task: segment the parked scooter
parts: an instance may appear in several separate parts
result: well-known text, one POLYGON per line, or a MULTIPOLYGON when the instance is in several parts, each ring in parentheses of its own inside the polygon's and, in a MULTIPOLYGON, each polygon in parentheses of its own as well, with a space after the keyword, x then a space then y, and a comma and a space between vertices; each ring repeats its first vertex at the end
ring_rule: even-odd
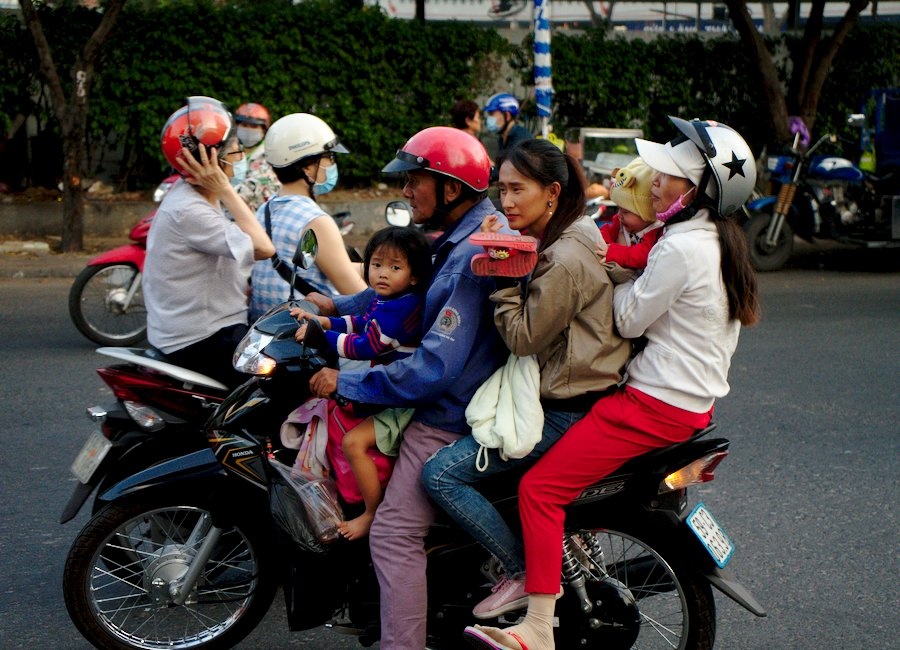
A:
MULTIPOLYGON (((900 195, 896 195, 899 181, 896 170, 881 176, 862 170, 849 160, 841 157, 814 155, 825 142, 838 143, 838 135, 825 134, 805 152, 799 147, 800 136, 798 132, 788 155, 768 157, 767 166, 778 193, 751 200, 747 206, 749 216, 745 224, 752 265, 759 271, 773 271, 782 267, 791 256, 795 234, 810 242, 815 238, 834 240, 872 248, 900 247, 900 195)), ((848 124, 855 127, 865 126, 865 115, 855 114, 849 117, 848 124)))
MULTIPOLYGON (((71 319, 79 331, 90 340, 98 344, 108 346, 128 346, 143 340, 146 334, 146 311, 144 306, 141 281, 146 249, 147 236, 156 208, 137 223, 129 233, 129 238, 133 243, 118 247, 92 258, 76 278, 70 290, 68 306, 71 319)), ((153 200, 157 203, 161 202, 168 190, 178 179, 178 175, 171 175, 162 181, 153 194, 153 200)))
MULTIPOLYGON (((379 640, 378 588, 366 542, 325 541, 276 464, 291 465, 290 450, 277 449, 279 424, 297 404, 296 389, 311 373, 333 363, 312 347, 294 341, 295 323, 284 306, 256 322, 235 353, 235 368, 257 375, 230 394, 211 417, 206 428, 209 447, 150 467, 119 482, 97 497, 104 505, 78 535, 67 557, 63 585, 67 609, 80 632, 98 648, 230 648, 256 627, 266 614, 279 584, 283 587, 290 629, 301 630, 326 625, 336 632, 356 635, 364 646, 379 640)), ((714 586, 759 617, 766 613, 727 568, 735 547, 704 504, 688 507, 687 488, 713 479, 715 466, 728 454, 728 440, 707 438, 708 428, 688 441, 632 460, 614 474, 585 489, 568 509, 563 564, 565 594, 556 607, 558 648, 689 648, 712 647, 715 631, 714 586)), ((441 515, 428 536, 428 648, 460 648, 462 629, 473 620, 471 610, 499 577, 498 563, 448 518, 441 515)), ((518 518, 515 482, 506 476, 483 484, 484 492, 512 523, 518 518)))

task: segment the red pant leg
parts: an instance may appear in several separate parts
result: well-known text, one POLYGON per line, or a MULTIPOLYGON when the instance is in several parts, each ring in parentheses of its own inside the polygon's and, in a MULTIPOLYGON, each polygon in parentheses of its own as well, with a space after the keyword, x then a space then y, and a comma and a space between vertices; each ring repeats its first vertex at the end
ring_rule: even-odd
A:
POLYGON ((519 487, 520 512, 523 528, 526 562, 526 593, 556 594, 560 585, 562 545, 565 517, 564 508, 587 486, 613 472, 628 460, 651 450, 685 440, 710 421, 710 413, 701 414, 691 413, 666 404, 632 389, 627 389, 600 400, 584 418, 571 427, 555 445, 524 476, 519 487))

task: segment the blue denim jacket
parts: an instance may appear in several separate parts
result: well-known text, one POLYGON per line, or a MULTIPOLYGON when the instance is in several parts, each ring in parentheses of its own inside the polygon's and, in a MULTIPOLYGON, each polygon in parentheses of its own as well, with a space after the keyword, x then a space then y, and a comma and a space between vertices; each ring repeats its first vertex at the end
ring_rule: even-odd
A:
MULTIPOLYGON (((425 330, 421 344, 412 355, 389 364, 356 371, 340 371, 337 393, 353 401, 391 406, 412 406, 416 408, 415 420, 433 427, 462 434, 471 433, 465 418, 466 406, 477 388, 507 359, 509 352, 497 333, 493 318, 494 305, 488 297, 495 288, 493 278, 475 276, 470 269, 470 258, 484 250, 468 243, 468 236, 478 230, 485 216, 497 213, 491 202, 487 198, 474 206, 434 244, 434 274, 425 299, 423 322, 425 330)), ((333 298, 340 314, 360 313, 373 300, 374 292, 370 289, 354 295, 333 298)))

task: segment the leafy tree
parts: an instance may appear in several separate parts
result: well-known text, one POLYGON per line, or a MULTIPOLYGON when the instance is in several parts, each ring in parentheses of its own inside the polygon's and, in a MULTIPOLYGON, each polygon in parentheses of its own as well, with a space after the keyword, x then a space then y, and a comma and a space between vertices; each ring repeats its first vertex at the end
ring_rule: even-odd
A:
POLYGON ((57 67, 51 46, 45 34, 39 10, 45 3, 38 3, 38 9, 32 0, 18 0, 25 20, 31 34, 39 58, 41 72, 49 88, 52 107, 61 129, 64 159, 63 170, 63 226, 60 250, 67 252, 83 250, 84 195, 82 183, 85 157, 85 141, 90 92, 94 80, 95 70, 102 46, 108 38, 120 15, 126 0, 107 0, 95 30, 77 53, 70 71, 70 86, 66 89, 57 67))

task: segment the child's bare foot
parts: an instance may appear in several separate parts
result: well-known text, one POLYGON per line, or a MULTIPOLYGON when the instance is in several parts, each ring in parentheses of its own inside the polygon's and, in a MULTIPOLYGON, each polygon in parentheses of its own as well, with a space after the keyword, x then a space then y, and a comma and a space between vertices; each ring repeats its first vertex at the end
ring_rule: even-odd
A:
POLYGON ((363 514, 349 521, 341 522, 338 526, 340 534, 346 539, 351 541, 362 538, 368 535, 370 529, 374 518, 374 513, 363 512, 363 514))

